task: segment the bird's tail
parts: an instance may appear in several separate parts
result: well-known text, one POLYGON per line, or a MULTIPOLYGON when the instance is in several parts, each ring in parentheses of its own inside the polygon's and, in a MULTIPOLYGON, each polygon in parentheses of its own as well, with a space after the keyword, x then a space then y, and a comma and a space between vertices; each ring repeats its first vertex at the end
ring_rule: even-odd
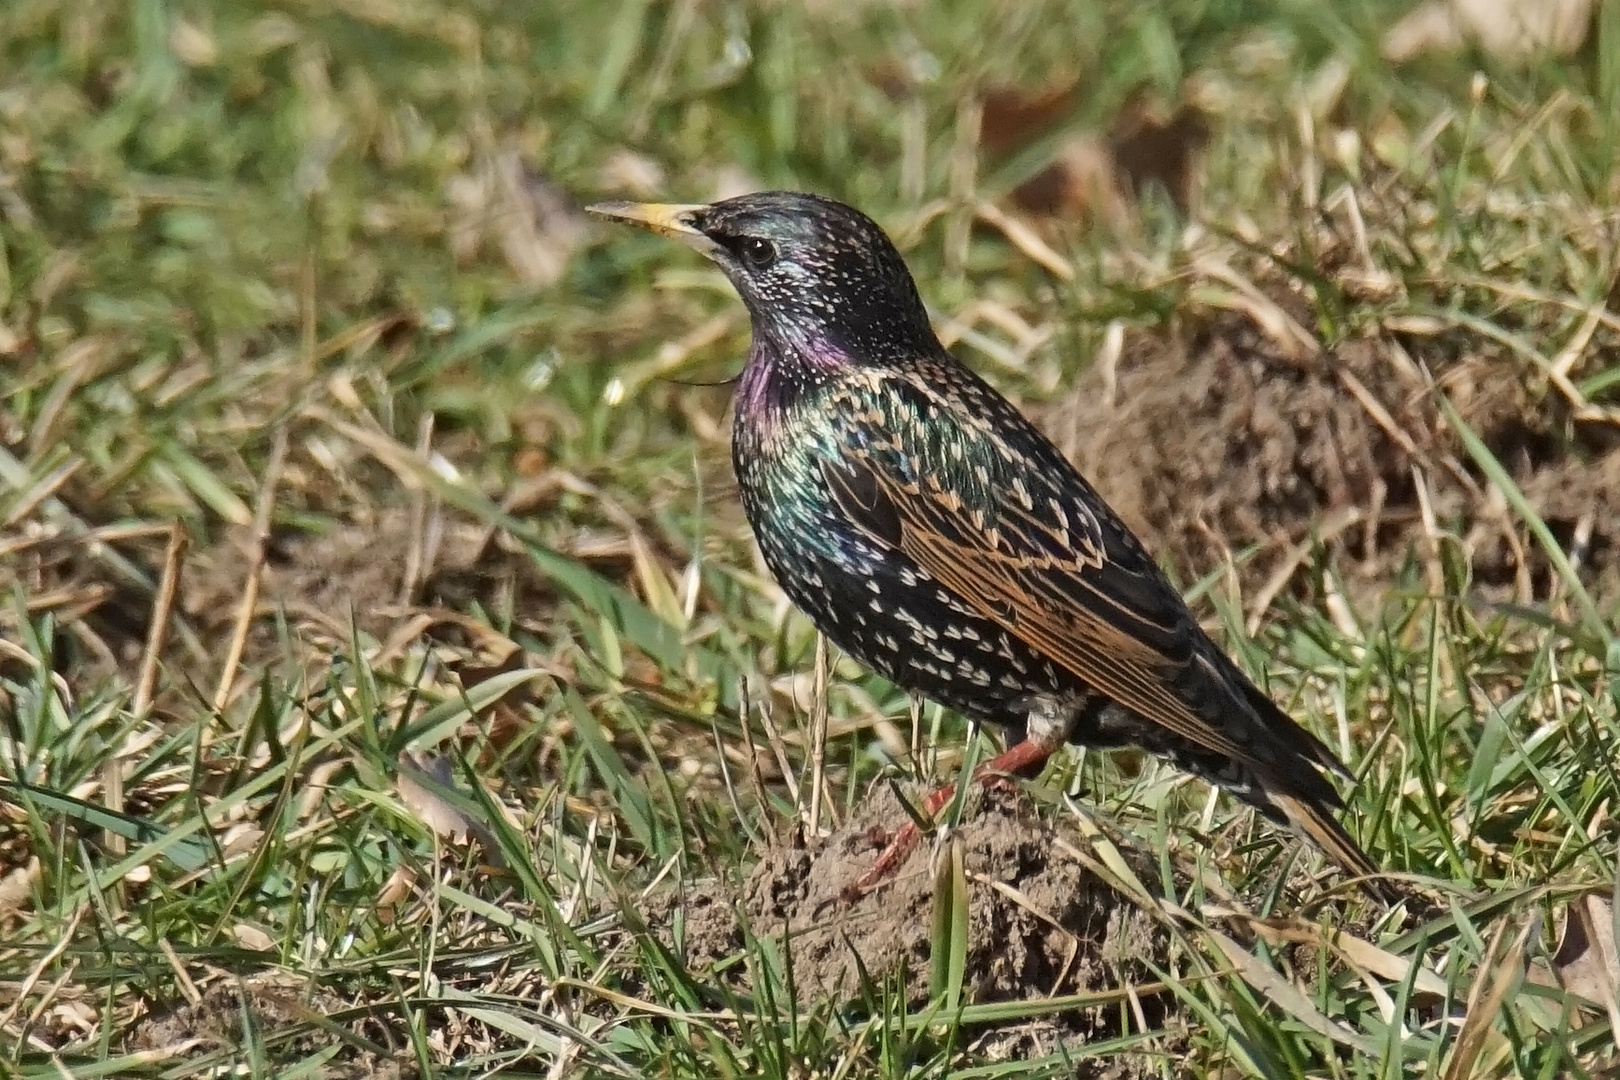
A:
POLYGON ((1295 830, 1318 847, 1357 880, 1357 884, 1377 899, 1390 904, 1398 902, 1404 897, 1382 876, 1382 872, 1330 812, 1308 801, 1283 792, 1268 790, 1266 796, 1271 805, 1281 812, 1295 830))

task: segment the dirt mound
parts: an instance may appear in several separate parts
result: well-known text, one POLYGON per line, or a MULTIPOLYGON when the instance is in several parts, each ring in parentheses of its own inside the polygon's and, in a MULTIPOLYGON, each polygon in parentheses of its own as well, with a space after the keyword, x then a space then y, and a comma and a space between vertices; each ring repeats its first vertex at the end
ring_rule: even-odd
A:
MULTIPOLYGON (((712 882, 678 900, 685 916, 684 952, 695 968, 737 953, 743 944, 739 918, 758 936, 790 945, 796 990, 801 1000, 853 998, 861 991, 861 968, 876 983, 905 964, 908 997, 914 1007, 927 1002, 933 886, 928 845, 915 852, 890 882, 848 904, 839 896, 875 859, 874 836, 891 834, 909 820, 893 793, 881 789, 866 800, 857 816, 824 840, 783 845, 768 851, 751 872, 739 896, 731 896, 712 882)), ((1017 795, 989 790, 981 807, 970 811, 955 834, 962 846, 970 893, 970 942, 966 978, 970 1003, 1021 1000, 1147 984, 1157 980, 1148 965, 1172 966, 1170 940, 1159 925, 1062 851, 1060 823, 1045 821, 1017 795)), ((996 1032, 1008 1054, 1051 1053, 1059 1040, 1120 1035, 1119 1006, 1070 1011, 1040 1023, 996 1032)), ((1165 1015, 1158 998, 1140 999, 1149 1024, 1157 1026, 1165 1015)), ((1151 879, 1157 872, 1144 860, 1139 872, 1151 879)), ((652 925, 669 925, 669 919, 649 915, 652 925)))
POLYGON ((1402 344, 1379 338, 1354 339, 1312 356, 1291 355, 1243 314, 1221 311, 1179 337, 1142 334, 1130 340, 1116 363, 1087 371, 1067 404, 1049 413, 1045 424, 1122 517, 1186 580, 1207 572, 1250 544, 1259 549, 1238 568, 1247 595, 1276 590, 1317 542, 1337 556, 1340 568, 1371 597, 1388 588, 1408 561, 1430 551, 1416 475, 1420 475, 1439 531, 1463 539, 1476 584, 1488 595, 1512 590, 1522 602, 1546 596, 1551 583, 1547 562, 1447 424, 1420 363, 1506 468, 1561 542, 1576 549, 1589 587, 1602 597, 1620 597, 1620 455, 1609 432, 1594 426, 1566 425, 1548 399, 1534 400, 1511 359, 1483 354, 1477 341, 1428 338, 1402 344))
MULTIPOLYGON (((234 1053, 273 1047, 291 1055, 312 1053, 329 1044, 332 1036, 312 1020, 344 1014, 346 1004, 333 993, 318 989, 312 994, 305 981, 280 974, 262 974, 243 978, 229 977, 212 982, 195 1001, 140 1019, 126 1032, 123 1050, 128 1053, 149 1053, 158 1060, 191 1059, 214 1053, 228 1060, 234 1053)), ((369 1052, 349 1050, 323 1063, 322 1076, 396 1078, 408 1074, 399 1061, 383 1059, 369 1052)))

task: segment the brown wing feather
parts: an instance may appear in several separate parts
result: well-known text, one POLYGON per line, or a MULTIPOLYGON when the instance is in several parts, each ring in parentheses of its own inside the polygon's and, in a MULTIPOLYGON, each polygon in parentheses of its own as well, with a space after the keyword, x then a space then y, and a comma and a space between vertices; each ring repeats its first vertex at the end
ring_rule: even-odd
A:
POLYGON ((860 454, 853 454, 839 467, 826 469, 832 491, 856 521, 882 520, 887 527, 872 538, 894 544, 939 583, 1026 644, 1131 711, 1199 747, 1240 761, 1257 763, 1254 748, 1246 748, 1202 718, 1176 693, 1168 678, 1177 661, 1119 627, 1105 615, 1111 609, 1140 621, 1142 612, 1126 609, 1117 597, 1096 590, 1097 576, 1108 568, 1089 558, 1091 547, 1064 561, 1054 554, 1022 552, 1004 545, 1006 535, 981 528, 962 503, 927 490, 902 491, 898 481, 860 454), (1066 589, 1053 587, 1058 577, 1067 585, 1077 582, 1088 590, 1097 607, 1078 602, 1066 589))

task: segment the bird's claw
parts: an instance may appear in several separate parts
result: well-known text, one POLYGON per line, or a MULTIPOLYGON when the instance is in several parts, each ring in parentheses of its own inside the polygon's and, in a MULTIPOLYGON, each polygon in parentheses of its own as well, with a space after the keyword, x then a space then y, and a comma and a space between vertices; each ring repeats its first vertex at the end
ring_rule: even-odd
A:
MULTIPOLYGON (((916 845, 921 835, 915 824, 907 823, 888 842, 871 868, 858 879, 842 891, 842 897, 846 903, 852 903, 891 876, 904 862, 916 845)), ((875 828, 868 833, 869 837, 878 838, 882 837, 882 830, 875 828)))

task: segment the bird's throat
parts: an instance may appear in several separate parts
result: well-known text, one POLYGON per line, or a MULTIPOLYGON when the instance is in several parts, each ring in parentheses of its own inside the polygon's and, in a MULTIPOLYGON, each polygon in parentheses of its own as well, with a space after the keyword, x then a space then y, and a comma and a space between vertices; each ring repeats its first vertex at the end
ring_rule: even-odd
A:
POLYGON ((854 362, 848 355, 825 340, 782 341, 756 333, 746 365, 739 379, 734 405, 738 431, 750 430, 761 438, 776 429, 784 417, 824 391, 831 381, 854 366, 854 362))

